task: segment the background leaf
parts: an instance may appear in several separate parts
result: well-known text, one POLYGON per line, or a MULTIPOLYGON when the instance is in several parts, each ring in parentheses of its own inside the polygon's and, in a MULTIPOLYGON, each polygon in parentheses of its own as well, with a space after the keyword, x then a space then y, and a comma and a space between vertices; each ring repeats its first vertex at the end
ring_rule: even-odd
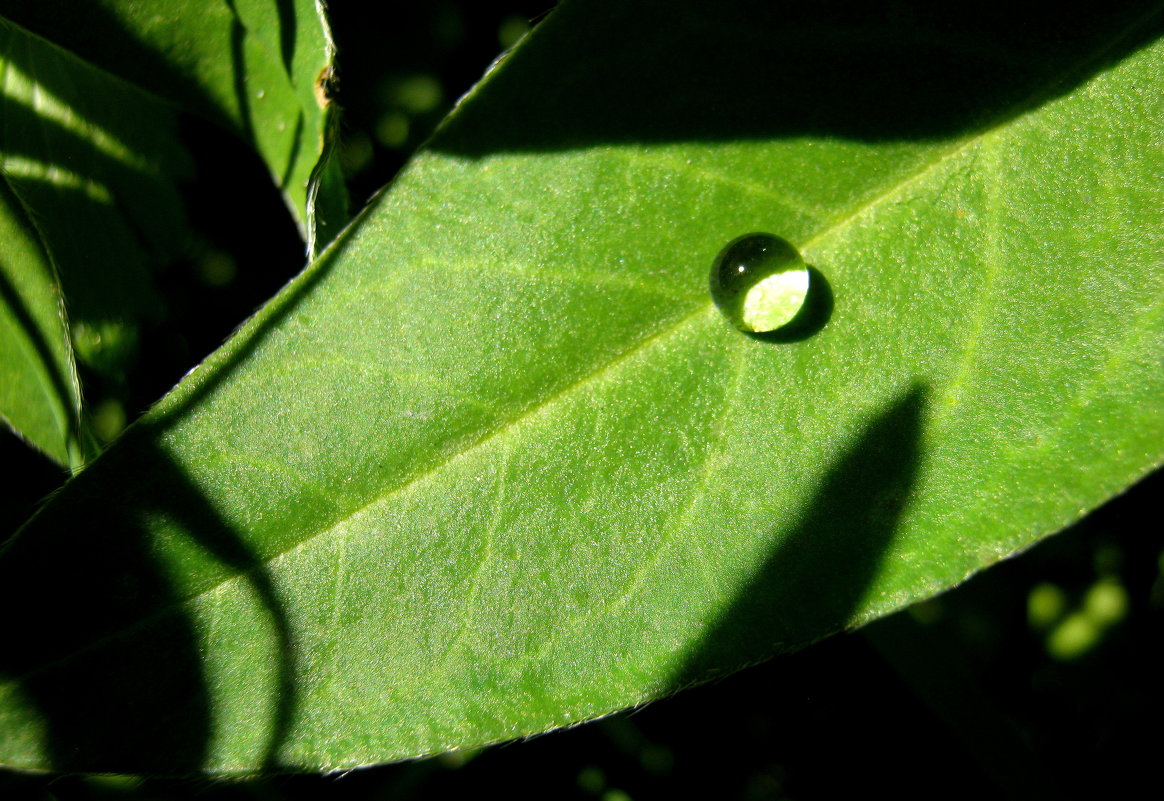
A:
POLYGON ((574 4, 538 30, 453 117, 438 140, 321 260, 42 513, 0 560, 6 603, 23 596, 32 567, 52 560, 74 613, 59 621, 40 611, 14 623, 2 709, 8 763, 78 769, 171 771, 330 767, 396 758, 528 733, 603 713, 858 623, 941 589, 1067 523, 1160 463, 1160 100, 1144 88, 1160 81, 1159 17, 1122 14, 1051 29, 924 19, 880 29, 858 14, 798 17, 671 3, 665 25, 654 8, 574 4), (834 312, 820 331, 796 343, 748 339, 725 325, 706 297, 706 269, 723 241, 760 228, 792 238, 833 288, 834 312), (121 533, 112 547, 72 533, 103 522, 121 533), (1020 34, 1036 56, 1008 60, 1020 34), (604 72, 586 60, 600 37, 604 72), (623 128, 592 113, 604 101, 623 128))
MULTIPOLYGON (((186 248, 188 236, 176 182, 190 170, 184 150, 178 142, 174 114, 170 107, 0 18, 0 69, 2 76, 0 143, 0 167, 30 213, 58 273, 68 312, 71 338, 80 361, 102 377, 118 382, 137 354, 142 326, 161 318, 161 302, 153 274, 186 248)), ((35 406, 34 395, 23 400, 35 406)))
POLYGON ((228 0, 209 4, 198 0, 145 4, 123 0, 101 0, 85 3, 3 0, 0 14, 111 72, 183 108, 195 110, 230 127, 260 153, 298 222, 311 253, 334 237, 347 218, 346 197, 338 165, 329 157, 334 112, 327 99, 333 51, 321 6, 313 0, 228 0))
POLYGON ((0 240, 6 244, 0 255, 0 377, 0 416, 33 445, 62 465, 79 466, 88 454, 89 443, 80 420, 80 393, 70 346, 59 285, 49 255, 19 201, 9 188, 6 176, 0 172, 0 240))

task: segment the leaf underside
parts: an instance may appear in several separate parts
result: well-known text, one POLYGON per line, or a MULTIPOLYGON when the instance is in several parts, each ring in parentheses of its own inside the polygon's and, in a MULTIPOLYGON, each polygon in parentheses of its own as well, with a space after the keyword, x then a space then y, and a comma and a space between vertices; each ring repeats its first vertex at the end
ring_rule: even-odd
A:
POLYGON ((65 770, 169 773, 336 769, 492 742, 600 716, 816 640, 934 594, 1070 523, 1160 464, 1164 453, 1164 187, 1164 64, 1159 5, 1016 21, 1010 8, 969 21, 920 2, 905 19, 884 20, 862 3, 844 13, 691 3, 568 3, 546 21, 459 106, 433 142, 317 262, 48 505, 0 558, 0 590, 15 619, 0 655, 0 755, 7 765, 65 770), (745 337, 722 319, 707 295, 708 267, 723 243, 747 231, 772 231, 799 245, 827 297, 813 326, 795 337, 745 337), (47 588, 63 614, 27 604, 47 588))

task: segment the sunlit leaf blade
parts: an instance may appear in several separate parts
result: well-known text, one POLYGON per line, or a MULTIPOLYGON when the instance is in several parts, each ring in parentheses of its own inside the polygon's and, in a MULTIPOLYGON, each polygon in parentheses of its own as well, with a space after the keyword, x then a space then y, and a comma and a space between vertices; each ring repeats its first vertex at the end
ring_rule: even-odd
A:
POLYGON ((223 122, 255 147, 263 158, 312 248, 331 240, 346 220, 346 200, 337 162, 329 156, 334 111, 326 96, 334 52, 320 3, 316 0, 226 0, 220 3, 189 0, 143 3, 132 0, 96 0, 79 4, 65 0, 0 0, 0 14, 160 97, 223 122), (314 178, 322 190, 314 198, 310 189, 314 178))
POLYGON ((0 661, 0 753, 7 764, 63 769, 168 772, 338 768, 481 744, 589 719, 807 643, 938 592, 1066 525, 1160 464, 1164 453, 1164 187, 1164 58, 1158 5, 1036 20, 973 20, 923 4, 891 25, 862 3, 845 13, 697 3, 572 3, 542 25, 455 112, 435 141, 326 254, 51 503, 0 558, 0 604, 14 609, 50 563, 61 615, 34 608, 11 621, 0 661), (723 243, 747 231, 774 231, 798 245, 826 290, 796 335, 749 338, 724 321, 707 294, 708 269, 723 243))
POLYGON ((166 264, 185 246, 186 230, 175 181, 188 170, 185 154, 178 142, 172 108, 11 23, 0 18, 0 165, 16 193, 30 210, 59 274, 78 358, 99 372, 120 376, 135 356, 142 323, 159 317, 161 304, 153 279, 154 269, 166 264))
POLYGON ((80 397, 59 287, 48 253, 5 177, 0 173, 0 300, 0 417, 27 441, 64 466, 78 466, 86 455, 80 424, 80 397))

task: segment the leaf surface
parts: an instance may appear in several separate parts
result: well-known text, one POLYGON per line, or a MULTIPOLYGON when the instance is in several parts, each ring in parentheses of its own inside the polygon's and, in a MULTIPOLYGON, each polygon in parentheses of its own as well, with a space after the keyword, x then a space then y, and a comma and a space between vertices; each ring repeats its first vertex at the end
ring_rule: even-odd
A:
POLYGON ((736 4, 567 3, 461 103, 433 142, 320 259, 53 501, 0 558, 0 601, 13 609, 40 565, 53 564, 54 592, 70 614, 37 610, 14 621, 0 663, 0 753, 6 764, 76 770, 179 772, 341 768, 497 741, 592 718, 808 643, 932 595, 1070 523, 1161 463, 1164 438, 1164 249, 1160 7, 1113 7, 1087 24, 1062 14, 1028 25, 1008 11, 973 21, 919 3, 910 18, 885 20, 861 3, 848 14, 736 4), (725 241, 761 229, 794 241, 817 272, 815 318, 794 336, 748 337, 728 325, 707 296, 708 267, 725 241))
POLYGON ((302 230, 311 253, 334 237, 347 219, 346 196, 337 160, 331 158, 335 110, 328 97, 334 50, 319 1, 313 0, 169 0, 163 3, 141 3, 134 0, 97 0, 80 4, 58 0, 2 0, 1 14, 96 65, 184 109, 193 110, 225 124, 259 152, 302 230))

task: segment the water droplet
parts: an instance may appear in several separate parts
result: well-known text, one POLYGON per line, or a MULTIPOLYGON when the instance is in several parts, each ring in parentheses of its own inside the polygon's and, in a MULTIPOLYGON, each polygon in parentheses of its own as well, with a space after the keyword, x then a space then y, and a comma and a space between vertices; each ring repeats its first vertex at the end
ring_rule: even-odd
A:
POLYGON ((743 331, 751 333, 773 332, 791 323, 803 309, 810 290, 811 273, 797 249, 785 239, 766 233, 751 233, 732 240, 718 254, 711 269, 710 290, 715 303, 732 324, 743 331))

